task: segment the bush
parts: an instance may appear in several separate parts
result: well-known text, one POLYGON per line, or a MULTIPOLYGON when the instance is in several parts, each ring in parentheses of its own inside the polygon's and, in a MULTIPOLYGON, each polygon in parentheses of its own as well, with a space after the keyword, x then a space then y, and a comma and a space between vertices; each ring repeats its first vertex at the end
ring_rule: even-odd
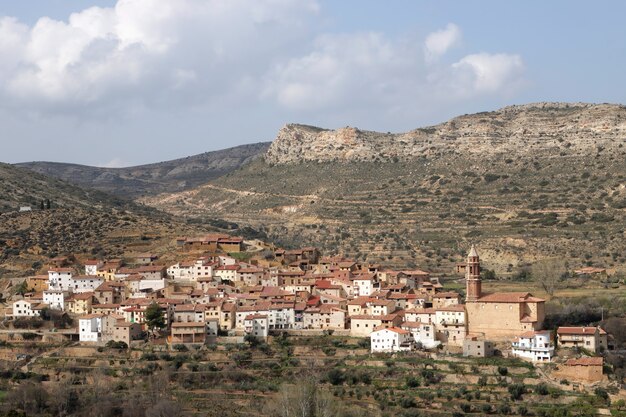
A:
POLYGON ((173 349, 179 352, 184 352, 188 351, 188 347, 186 345, 182 344, 176 344, 172 346, 173 349))
POLYGON ((339 369, 337 368, 333 368, 328 372, 327 377, 328 381, 333 385, 342 385, 345 379, 344 373, 339 369))
POLYGON ((415 388, 420 386, 421 385, 420 381, 417 377, 409 376, 411 377, 407 377, 406 382, 407 387, 411 388, 415 388))
POLYGON ((523 394, 526 392, 526 388, 524 384, 518 383, 516 383, 509 386, 508 390, 513 400, 517 400, 521 399, 523 394))
POLYGON ((548 386, 544 383, 541 383, 537 385, 534 390, 536 394, 544 396, 549 394, 549 390, 548 386))
POLYGON ((501 376, 505 376, 508 375, 508 368, 503 366, 499 366, 497 369, 497 371, 501 376))

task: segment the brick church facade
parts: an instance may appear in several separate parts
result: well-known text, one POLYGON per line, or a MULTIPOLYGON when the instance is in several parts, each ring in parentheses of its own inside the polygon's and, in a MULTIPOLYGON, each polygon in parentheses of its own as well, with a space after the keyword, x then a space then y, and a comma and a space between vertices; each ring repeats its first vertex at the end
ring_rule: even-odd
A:
POLYGON ((534 296, 527 292, 509 292, 483 293, 480 274, 480 260, 476 249, 472 246, 467 259, 466 272, 466 308, 468 324, 468 333, 473 336, 480 336, 490 340, 508 340, 525 332, 538 330, 542 329, 545 313, 545 300, 534 296))

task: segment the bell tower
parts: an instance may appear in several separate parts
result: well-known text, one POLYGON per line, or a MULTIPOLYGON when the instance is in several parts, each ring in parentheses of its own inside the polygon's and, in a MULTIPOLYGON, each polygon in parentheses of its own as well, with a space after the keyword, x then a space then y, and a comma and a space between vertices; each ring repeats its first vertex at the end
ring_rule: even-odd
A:
POLYGON ((481 290, 480 263, 479 256, 473 244, 467 258, 465 277, 466 281, 466 302, 476 302, 481 296, 481 290))

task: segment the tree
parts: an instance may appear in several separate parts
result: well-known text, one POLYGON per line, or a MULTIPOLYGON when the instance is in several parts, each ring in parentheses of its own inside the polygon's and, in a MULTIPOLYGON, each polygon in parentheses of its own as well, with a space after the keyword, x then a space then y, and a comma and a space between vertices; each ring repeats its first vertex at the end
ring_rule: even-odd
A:
POLYGON ((161 329, 165 327, 165 322, 164 313, 161 307, 157 303, 153 301, 146 309, 145 314, 145 320, 148 327, 152 332, 156 329, 161 329))
POLYGON ((28 292, 28 285, 26 281, 27 280, 25 280, 15 287, 14 292, 19 295, 24 296, 24 294, 28 292))
POLYGON ((536 262, 532 267, 532 274, 549 296, 552 297, 559 286, 560 282, 567 272, 567 262, 561 259, 556 259, 546 259, 536 262))
POLYGON ((46 209, 50 209, 51 207, 51 202, 48 198, 46 201, 46 209))

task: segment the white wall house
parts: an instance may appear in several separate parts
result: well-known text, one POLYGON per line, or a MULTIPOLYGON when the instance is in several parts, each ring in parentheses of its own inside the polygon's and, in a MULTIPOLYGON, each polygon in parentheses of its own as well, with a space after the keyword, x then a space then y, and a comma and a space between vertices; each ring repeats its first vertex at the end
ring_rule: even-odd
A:
POLYGON ((85 275, 94 276, 96 276, 99 268, 103 266, 103 262, 96 260, 89 260, 85 262, 85 275))
POLYGON ((397 327, 390 327, 392 328, 387 328, 376 330, 370 334, 371 350, 372 353, 379 352, 390 352, 407 351, 411 350, 413 340, 411 332, 397 327))
POLYGON ((77 293, 89 292, 93 291, 101 285, 104 281, 104 277, 99 277, 92 275, 85 275, 81 276, 75 276, 70 279, 72 283, 70 288, 72 292, 77 293))
POLYGON ((374 290, 375 284, 373 275, 367 275, 362 277, 356 277, 352 279, 352 284, 353 288, 352 289, 355 297, 363 296, 367 296, 371 295, 374 290))
POLYGON ((405 330, 411 332, 414 342, 420 344, 427 349, 431 349, 436 347, 442 343, 436 339, 436 335, 435 326, 432 324, 416 322, 403 322, 400 327, 405 330))
POLYGON ((64 310, 65 295, 64 291, 60 290, 47 290, 43 292, 43 302, 48 305, 50 309, 64 310))
POLYGON ((549 330, 544 330, 540 331, 535 331, 527 332, 519 336, 517 340, 512 343, 512 355, 517 357, 535 362, 550 362, 554 354, 554 345, 551 343, 549 330))
POLYGON ((67 268, 56 268, 48 271, 48 288, 51 289, 67 291, 69 290, 73 284, 72 278, 73 274, 71 269, 67 268))
POLYGON ((32 308, 36 307, 39 303, 28 300, 18 300, 13 303, 12 308, 13 317, 31 317, 40 315, 40 310, 32 308))
POLYGON ((247 315, 244 320, 244 330, 246 334, 259 338, 266 339, 268 336, 269 330, 268 317, 265 315, 247 315))
POLYGON ((102 334, 102 314, 93 314, 85 316, 79 318, 79 342, 97 342, 101 340, 102 334))

